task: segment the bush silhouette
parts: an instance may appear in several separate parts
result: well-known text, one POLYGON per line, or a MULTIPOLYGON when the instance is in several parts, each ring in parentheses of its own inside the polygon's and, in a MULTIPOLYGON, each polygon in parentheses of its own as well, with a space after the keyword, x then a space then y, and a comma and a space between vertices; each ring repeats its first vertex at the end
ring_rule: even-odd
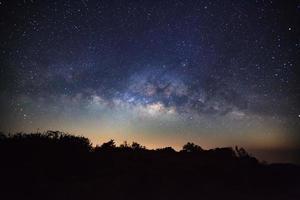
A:
POLYGON ((171 147, 165 147, 163 148, 159 148, 155 150, 158 152, 162 152, 173 153, 177 152, 171 147))

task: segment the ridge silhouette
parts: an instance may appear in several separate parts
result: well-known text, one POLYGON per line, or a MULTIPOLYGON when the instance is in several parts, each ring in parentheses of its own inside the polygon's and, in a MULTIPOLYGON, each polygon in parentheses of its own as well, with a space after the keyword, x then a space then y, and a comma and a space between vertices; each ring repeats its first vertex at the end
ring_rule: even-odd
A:
POLYGON ((186 143, 178 153, 172 147, 168 147, 150 150, 136 142, 130 144, 126 142, 117 147, 113 139, 99 146, 93 147, 89 139, 81 136, 76 136, 57 131, 48 131, 44 133, 31 133, 5 134, 0 132, 0 154, 1 164, 0 195, 1 199, 300 199, 300 167, 292 164, 269 164, 260 162, 254 157, 248 154, 245 149, 237 147, 233 148, 229 147, 204 150, 200 146, 190 142, 186 143))

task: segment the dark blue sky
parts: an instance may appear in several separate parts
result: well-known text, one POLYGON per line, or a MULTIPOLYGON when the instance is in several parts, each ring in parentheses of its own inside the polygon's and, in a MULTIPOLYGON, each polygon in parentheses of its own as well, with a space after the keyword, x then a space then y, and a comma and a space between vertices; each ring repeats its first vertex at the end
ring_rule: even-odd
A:
POLYGON ((109 138, 120 140, 138 140, 151 147, 171 145, 177 147, 187 140, 196 142, 205 147, 232 145, 239 145, 254 149, 297 149, 299 144, 299 89, 297 69, 299 64, 299 18, 300 4, 296 1, 168 1, 94 1, 90 0, 50 1, 38 1, 32 0, 14 1, 2 0, 0 4, 1 56, 0 86, 1 130, 14 132, 53 129, 60 129, 91 137, 94 143, 109 138))

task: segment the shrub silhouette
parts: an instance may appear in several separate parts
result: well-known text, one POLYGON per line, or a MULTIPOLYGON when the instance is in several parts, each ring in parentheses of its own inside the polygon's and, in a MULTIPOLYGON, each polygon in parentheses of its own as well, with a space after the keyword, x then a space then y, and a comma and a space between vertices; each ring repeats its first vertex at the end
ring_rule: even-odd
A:
POLYGON ((88 152, 92 150, 92 147, 89 139, 80 136, 76 136, 61 132, 57 131, 48 131, 43 134, 41 133, 33 133, 29 134, 19 133, 12 135, 1 136, 1 140, 6 143, 3 145, 11 150, 21 153, 24 152, 40 151, 44 151, 49 153, 54 152, 60 153, 67 152, 79 153, 82 152, 88 152))
POLYGON ((155 150, 158 152, 162 152, 173 153, 177 152, 171 147, 165 147, 163 148, 159 148, 155 150))
POLYGON ((221 148, 216 148, 210 151, 213 151, 213 153, 219 155, 220 157, 232 159, 230 158, 236 158, 236 152, 232 149, 234 148, 228 147, 225 147, 221 148))

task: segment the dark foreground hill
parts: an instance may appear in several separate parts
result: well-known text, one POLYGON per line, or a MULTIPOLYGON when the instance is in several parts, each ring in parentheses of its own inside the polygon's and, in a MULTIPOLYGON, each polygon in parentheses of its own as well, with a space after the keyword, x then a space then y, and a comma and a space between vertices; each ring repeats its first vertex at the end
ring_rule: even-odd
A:
POLYGON ((259 162, 253 157, 249 156, 243 148, 220 148, 209 150, 204 150, 200 147, 192 143, 187 143, 180 152, 176 152, 170 147, 154 150, 148 150, 137 143, 130 144, 125 143, 116 148, 113 140, 93 148, 88 139, 57 132, 49 131, 45 133, 6 135, 0 133, 0 177, 0 199, 124 199, 252 199, 295 199, 300 200, 300 167, 292 164, 264 164, 259 162))

